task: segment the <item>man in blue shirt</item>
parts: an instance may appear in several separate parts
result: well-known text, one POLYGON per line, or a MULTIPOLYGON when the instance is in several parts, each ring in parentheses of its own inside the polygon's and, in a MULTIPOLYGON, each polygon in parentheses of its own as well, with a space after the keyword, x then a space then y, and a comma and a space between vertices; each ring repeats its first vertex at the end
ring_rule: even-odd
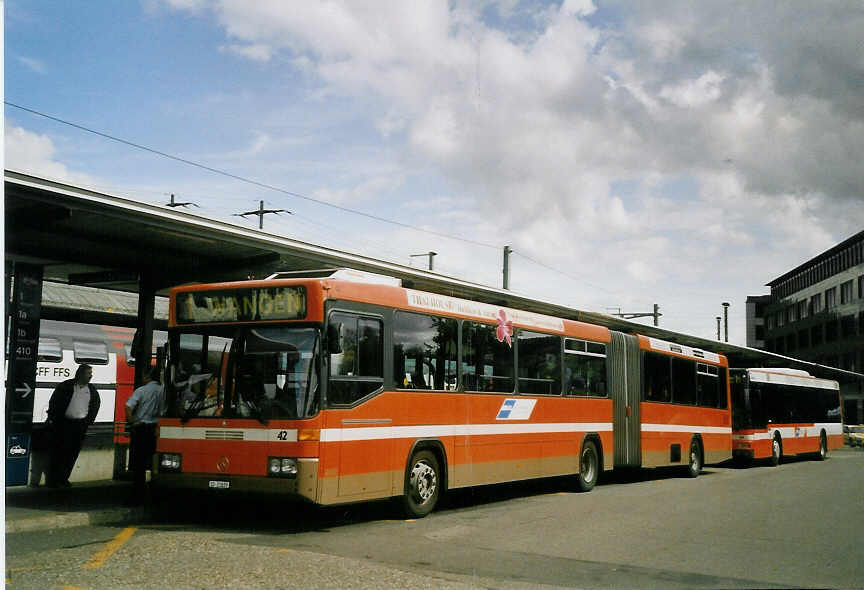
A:
POLYGON ((144 383, 134 391, 132 395, 125 404, 125 414, 131 437, 130 450, 130 465, 134 478, 134 487, 130 503, 138 505, 144 502, 146 490, 146 470, 151 467, 156 445, 156 426, 164 401, 163 388, 157 379, 158 375, 155 368, 150 368, 145 374, 143 378, 144 383))

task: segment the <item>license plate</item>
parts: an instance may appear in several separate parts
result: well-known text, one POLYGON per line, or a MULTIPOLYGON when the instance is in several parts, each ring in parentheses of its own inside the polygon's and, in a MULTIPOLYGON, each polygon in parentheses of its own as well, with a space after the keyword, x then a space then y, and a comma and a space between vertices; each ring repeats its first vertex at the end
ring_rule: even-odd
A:
POLYGON ((209 487, 211 488, 224 489, 228 489, 230 486, 230 482, 226 481, 211 480, 209 483, 209 487))

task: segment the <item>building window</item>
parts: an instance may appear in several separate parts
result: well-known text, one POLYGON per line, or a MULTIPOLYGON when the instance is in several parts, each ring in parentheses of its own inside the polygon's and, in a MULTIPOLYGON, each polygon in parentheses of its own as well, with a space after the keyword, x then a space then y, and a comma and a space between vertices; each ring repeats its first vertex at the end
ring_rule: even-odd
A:
POLYGON ((786 317, 786 310, 781 310, 776 313, 777 326, 780 327, 784 326, 786 322, 785 323, 786 317))
POLYGON ((836 306, 836 294, 837 290, 836 287, 831 287, 825 291, 825 309, 830 310, 836 306))
POLYGON ((858 296, 859 298, 864 299, 864 275, 858 277, 858 296))
POLYGON ((822 297, 821 293, 811 296, 810 301, 810 309, 811 315, 817 314, 822 311, 822 297))
POLYGON ((802 301, 800 301, 796 304, 797 306, 797 316, 799 320, 807 319, 808 315, 807 310, 808 307, 806 299, 802 301))
POLYGON ((841 332, 844 339, 852 338, 856 335, 855 316, 853 315, 849 315, 847 316, 843 316, 841 322, 841 332))
POLYGON ((846 304, 851 302, 853 297, 853 282, 854 281, 850 280, 845 282, 840 285, 840 304, 846 304))
POLYGON ((814 347, 821 345, 823 341, 823 326, 819 325, 811 328, 811 345, 814 347))
POLYGON ((825 327, 825 342, 835 342, 838 338, 838 324, 837 320, 833 319, 826 322, 825 327))

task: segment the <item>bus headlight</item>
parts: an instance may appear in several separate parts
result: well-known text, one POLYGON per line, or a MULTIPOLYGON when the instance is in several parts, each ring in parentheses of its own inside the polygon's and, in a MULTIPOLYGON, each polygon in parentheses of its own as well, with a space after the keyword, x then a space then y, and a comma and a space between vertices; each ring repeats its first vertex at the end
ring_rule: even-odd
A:
POLYGON ((283 477, 294 478, 297 474, 297 460, 292 458, 268 457, 268 476, 275 477, 283 477))
POLYGON ((181 471, 182 462, 180 454, 168 453, 160 453, 159 460, 159 467, 161 472, 177 472, 181 471))

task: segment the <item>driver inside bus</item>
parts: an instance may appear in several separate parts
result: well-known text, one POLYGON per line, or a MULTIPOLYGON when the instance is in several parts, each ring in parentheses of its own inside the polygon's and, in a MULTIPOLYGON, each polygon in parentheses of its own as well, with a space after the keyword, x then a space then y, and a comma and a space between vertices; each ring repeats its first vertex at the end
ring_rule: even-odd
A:
POLYGON ((259 417, 266 417, 269 413, 270 400, 266 396, 264 369, 264 360, 258 355, 250 355, 242 357, 237 370, 236 392, 238 396, 237 407, 239 414, 244 417, 255 415, 259 417))

